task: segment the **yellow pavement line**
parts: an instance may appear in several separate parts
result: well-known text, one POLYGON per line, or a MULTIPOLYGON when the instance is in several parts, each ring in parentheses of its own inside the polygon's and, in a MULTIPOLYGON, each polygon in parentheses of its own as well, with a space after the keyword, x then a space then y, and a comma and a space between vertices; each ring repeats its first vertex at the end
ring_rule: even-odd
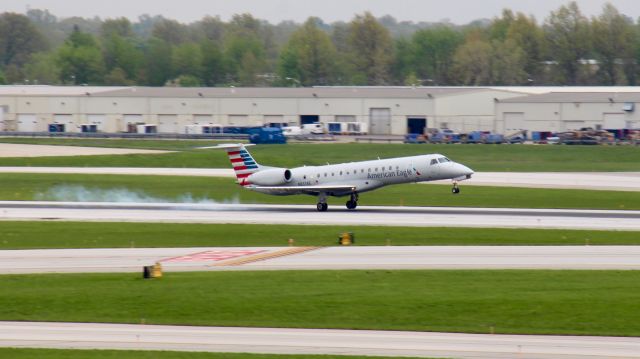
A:
POLYGON ((211 265, 212 266, 237 266, 249 263, 271 259, 280 257, 285 256, 297 254, 317 249, 324 248, 322 247, 309 246, 307 247, 296 247, 288 248, 272 252, 261 253, 245 257, 219 262, 211 265))

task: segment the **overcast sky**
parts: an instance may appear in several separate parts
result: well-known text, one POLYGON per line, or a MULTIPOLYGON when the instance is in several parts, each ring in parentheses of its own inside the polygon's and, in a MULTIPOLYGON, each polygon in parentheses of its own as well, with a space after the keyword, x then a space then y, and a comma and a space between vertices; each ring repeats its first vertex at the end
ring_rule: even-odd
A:
MULTIPOLYGON (((141 14, 159 15, 185 22, 191 22, 199 19, 206 15, 218 16, 227 21, 233 14, 247 12, 258 18, 274 23, 284 20, 304 21, 308 16, 317 16, 329 23, 340 20, 348 21, 356 14, 369 10, 377 17, 388 14, 400 20, 436 22, 445 19, 457 24, 465 24, 473 20, 498 16, 503 8, 508 8, 534 16, 541 23, 551 11, 568 2, 556 0, 224 0, 59 0, 0 0, 0 12, 9 11, 24 13, 28 8, 41 9, 49 9, 51 13, 59 17, 68 17, 73 16, 110 18, 124 16, 134 20, 141 14)), ((635 19, 640 15, 640 0, 609 0, 620 12, 635 19)), ((586 15, 591 16, 599 14, 606 0, 578 0, 579 7, 586 15)))

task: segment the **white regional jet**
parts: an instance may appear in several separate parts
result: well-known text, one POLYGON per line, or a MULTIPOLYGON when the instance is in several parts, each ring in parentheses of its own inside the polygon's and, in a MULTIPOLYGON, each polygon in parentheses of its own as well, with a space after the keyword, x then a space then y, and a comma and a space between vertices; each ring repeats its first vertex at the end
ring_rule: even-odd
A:
POLYGON ((245 147, 250 144, 222 144, 207 148, 225 149, 231 162, 240 185, 254 191, 274 195, 285 195, 304 194, 318 196, 317 211, 326 211, 328 207, 326 201, 328 196, 351 196, 345 206, 351 210, 356 208, 359 193, 370 191, 387 185, 448 179, 453 179, 452 193, 456 194, 460 191, 456 181, 469 179, 474 172, 470 168, 452 161, 440 154, 433 154, 337 164, 331 164, 320 166, 307 166, 288 169, 259 165, 245 147))

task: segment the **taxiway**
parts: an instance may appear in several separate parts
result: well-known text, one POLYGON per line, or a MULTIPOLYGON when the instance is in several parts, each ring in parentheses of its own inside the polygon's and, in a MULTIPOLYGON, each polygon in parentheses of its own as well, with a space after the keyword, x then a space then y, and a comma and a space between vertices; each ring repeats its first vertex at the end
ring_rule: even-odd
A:
POLYGON ((0 274, 84 272, 140 272, 145 265, 161 263, 164 271, 255 270, 413 269, 567 269, 640 270, 640 246, 379 246, 343 247, 288 247, 150 248, 10 250, 0 250, 0 274))
MULTIPOLYGON (((579 189, 598 190, 631 191, 640 191, 640 172, 476 172, 470 181, 464 181, 462 185, 496 186, 515 187, 542 188, 579 189)), ((87 167, 0 167, 0 173, 47 173, 70 174, 98 174, 121 175, 151 175, 174 176, 202 176, 235 178, 233 170, 229 168, 167 168, 87 167)), ((420 182, 424 184, 451 184, 449 180, 444 181, 420 182)))
POLYGON ((0 201, 0 220, 41 220, 96 221, 163 222, 218 223, 294 224, 373 225, 428 227, 440 226, 459 227, 547 228, 617 230, 640 230, 640 211, 521 209, 428 207, 362 206, 352 212, 340 206, 330 207, 328 212, 318 213, 313 205, 194 204, 162 203, 112 203, 66 202, 10 201, 0 201))
POLYGON ((177 351, 200 351, 295 354, 374 355, 381 356, 446 357, 477 359, 520 358, 525 359, 551 359, 640 358, 640 338, 621 337, 556 336, 435 333, 425 332, 312 329, 210 327, 109 324, 77 323, 8 322, 0 322, 0 346, 12 347, 86 349, 172 350, 177 351))

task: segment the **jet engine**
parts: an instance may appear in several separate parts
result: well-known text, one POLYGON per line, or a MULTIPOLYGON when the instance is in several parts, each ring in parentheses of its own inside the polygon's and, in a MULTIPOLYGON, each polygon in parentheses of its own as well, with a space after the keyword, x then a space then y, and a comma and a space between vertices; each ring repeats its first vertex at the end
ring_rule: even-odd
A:
POLYGON ((270 169, 264 170, 254 173, 247 177, 247 180, 249 183, 261 186, 277 186, 286 184, 290 182, 293 178, 291 170, 287 169, 279 168, 270 169))

